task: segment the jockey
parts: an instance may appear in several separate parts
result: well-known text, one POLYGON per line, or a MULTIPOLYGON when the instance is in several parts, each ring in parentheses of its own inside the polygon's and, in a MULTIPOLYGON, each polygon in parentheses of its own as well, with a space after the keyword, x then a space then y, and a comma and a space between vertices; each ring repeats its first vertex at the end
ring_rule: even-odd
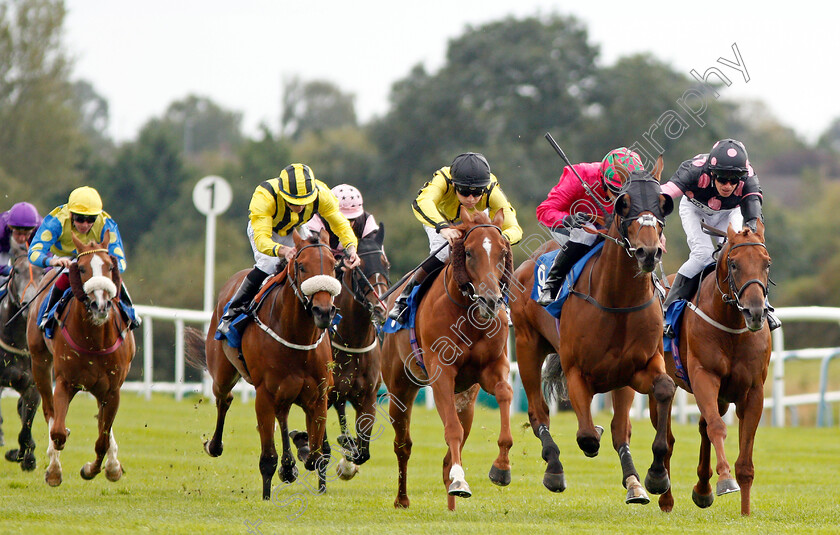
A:
POLYGON ((357 240, 346 217, 339 210, 339 201, 326 184, 316 179, 310 167, 296 162, 284 168, 277 177, 264 181, 256 188, 249 205, 250 213, 247 234, 254 254, 255 264, 233 296, 227 311, 220 319, 218 330, 222 335, 226 335, 233 320, 247 309, 265 279, 283 268, 287 261, 292 261, 296 253, 292 233, 294 229, 307 223, 317 213, 337 236, 347 255, 345 265, 351 269, 359 265, 360 261, 356 253, 357 240))
MULTIPOLYGON (((103 208, 102 199, 93 187, 83 186, 73 190, 69 195, 68 202, 53 209, 44 219, 37 231, 29 250, 29 259, 32 264, 45 268, 56 267, 69 268, 77 252, 71 237, 75 236, 83 242, 103 242, 106 233, 110 233, 108 249, 109 254, 116 258, 120 272, 124 272, 126 268, 124 249, 117 224, 103 208)), ((49 296, 46 310, 50 310, 59 300, 70 284, 66 270, 57 278, 49 296)), ((119 293, 121 301, 130 309, 134 307, 123 283, 119 293)), ((135 329, 141 324, 132 312, 128 317, 130 329, 135 329)), ((53 320, 52 316, 48 315, 38 324, 42 330, 53 320)))
MULTIPOLYGON (((516 219, 516 213, 504 194, 485 157, 479 153, 468 152, 457 156, 449 166, 440 168, 419 192, 412 206, 415 216, 422 223, 429 239, 430 252, 434 252, 447 242, 451 245, 461 237, 461 232, 450 225, 458 222, 461 205, 471 212, 488 210, 491 220, 500 209, 504 210, 503 236, 513 245, 522 239, 522 231, 516 219)), ((428 274, 441 267, 449 256, 449 248, 444 248, 421 264, 396 300, 393 308, 389 314, 390 318, 401 323, 401 318, 408 307, 408 299, 413 289, 423 282, 428 274)))
POLYGON ((10 255, 12 240, 18 244, 31 243, 34 231, 41 223, 42 219, 37 210, 33 205, 27 202, 18 202, 7 211, 0 213, 0 288, 6 283, 11 272, 10 255))
MULTIPOLYGON (((338 206, 339 210, 349 222, 355 236, 359 239, 366 237, 379 229, 374 216, 364 210, 363 198, 359 190, 353 186, 346 184, 341 184, 330 189, 338 200, 338 206)), ((326 229, 330 236, 330 247, 339 254, 343 256, 343 247, 337 235, 326 225, 319 215, 315 214, 307 224, 308 228, 315 233, 319 233, 321 229, 326 229)))
MULTIPOLYGON (((696 289, 700 274, 704 267, 713 261, 714 246, 708 236, 702 232, 701 222, 724 231, 730 223, 738 231, 745 224, 754 232, 759 218, 763 221, 762 208, 762 195, 758 178, 750 164, 744 144, 734 139, 724 139, 715 143, 709 154, 700 154, 682 163, 669 181, 662 186, 662 192, 674 198, 685 195, 680 204, 679 212, 690 250, 689 258, 679 269, 663 307, 666 311, 676 300, 690 299, 696 289)), ((771 330, 778 328, 782 322, 773 314, 768 311, 768 323, 771 330)), ((668 324, 666 331, 673 336, 668 324)), ((721 239, 713 238, 719 243, 721 239)))
POLYGON ((597 230, 590 217, 600 213, 605 216, 613 212, 613 203, 607 193, 616 194, 621 186, 621 180, 615 169, 616 164, 620 164, 629 171, 642 170, 643 165, 638 154, 622 146, 610 151, 601 162, 577 163, 573 167, 590 188, 586 189, 570 167, 566 166, 558 182, 549 193, 548 197, 536 208, 538 221, 554 232, 567 227, 569 237, 559 250, 547 275, 537 303, 546 306, 553 302, 564 279, 574 264, 584 256, 598 240, 598 235, 584 229, 597 230), (589 190, 598 198, 594 200, 590 195, 589 190))

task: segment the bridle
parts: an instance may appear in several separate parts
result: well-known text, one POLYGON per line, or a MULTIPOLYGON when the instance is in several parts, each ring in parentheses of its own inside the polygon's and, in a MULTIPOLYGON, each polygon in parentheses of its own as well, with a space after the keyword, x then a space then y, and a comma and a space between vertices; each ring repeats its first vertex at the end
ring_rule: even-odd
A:
POLYGON ((312 295, 308 296, 301 290, 300 273, 301 264, 298 260, 302 252, 307 249, 315 247, 319 248, 319 255, 321 267, 321 275, 328 275, 330 271, 324 269, 324 256, 321 248, 325 249, 331 253, 331 249, 327 245, 320 243, 313 243, 301 247, 296 253, 289 269, 289 277, 290 283, 295 295, 299 301, 304 307, 308 314, 312 315, 313 300, 312 295))
MULTIPOLYGON (((766 298, 768 294, 768 284, 772 283, 769 278, 767 283, 758 279, 752 279, 748 280, 743 284, 739 288, 732 272, 732 268, 734 263, 730 257, 732 250, 744 246, 760 246, 766 250, 765 244, 760 242, 745 242, 729 246, 727 250, 725 262, 727 269, 727 275, 725 279, 728 283, 729 288, 729 292, 724 292, 721 288, 718 278, 716 277, 716 287, 722 298, 723 302, 729 305, 735 306, 739 311, 743 312, 747 309, 741 303, 741 298, 745 290, 752 284, 757 284, 761 289, 766 303, 766 298)), ((768 310, 766 304, 764 310, 768 310)))
POLYGON ((29 286, 34 284, 35 277, 34 276, 32 264, 27 261, 29 280, 20 295, 15 295, 14 291, 16 275, 22 273, 18 268, 17 263, 17 259, 28 256, 25 249, 21 254, 15 254, 12 262, 13 266, 6 285, 9 302, 16 310, 24 307, 23 298, 29 286))
MULTIPOLYGON (((462 295, 467 298, 470 302, 477 302, 480 298, 476 291, 476 289, 471 280, 466 275, 466 281, 459 284, 459 289, 462 295)), ((493 228, 502 235, 505 243, 507 242, 503 235, 500 227, 492 224, 477 224, 472 227, 466 232, 461 240, 461 244, 465 244, 470 234, 475 230, 479 228, 493 228)), ((504 273, 506 266, 502 266, 503 274, 500 281, 500 289, 503 296, 499 299, 503 302, 508 293, 508 274, 504 273)), ((457 304, 463 308, 468 308, 454 300, 447 290, 447 295, 451 301, 457 304)), ((507 256, 511 254, 509 246, 506 251, 507 256)), ((446 285, 443 286, 446 290, 446 285)))

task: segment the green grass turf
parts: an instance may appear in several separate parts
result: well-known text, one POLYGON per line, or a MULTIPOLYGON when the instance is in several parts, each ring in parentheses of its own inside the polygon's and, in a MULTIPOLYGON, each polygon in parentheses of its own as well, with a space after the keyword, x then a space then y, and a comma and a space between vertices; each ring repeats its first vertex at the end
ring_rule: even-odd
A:
MULTIPOLYGON (((696 425, 674 426, 677 441, 671 476, 676 503, 672 514, 660 513, 655 500, 645 506, 625 505, 617 456, 611 447, 607 430, 599 457, 587 459, 575 444, 576 419, 567 412, 556 416, 551 430, 560 448, 569 488, 561 494, 549 493, 541 484, 545 464, 540 457, 540 444, 527 427, 524 413, 513 416, 512 484, 504 489, 491 484, 486 475, 497 453, 498 412, 480 407, 462 459, 474 497, 458 500, 458 511, 448 512, 440 467, 445 452, 442 425, 436 412, 419 406, 414 410, 412 432, 414 447, 409 469, 410 510, 394 510, 397 472, 392 429, 381 415, 374 429, 371 459, 351 482, 340 481, 330 472, 327 495, 313 495, 315 478, 298 463, 303 478, 285 489, 276 477, 272 501, 262 501, 258 467, 259 445, 252 402, 234 401, 227 421, 224 456, 212 459, 202 451, 202 437, 212 432, 216 416, 213 403, 195 396, 179 402, 160 394, 148 402, 134 393, 125 393, 114 429, 126 475, 117 483, 108 482, 102 473, 92 481, 81 480, 78 469, 93 458, 96 407, 91 397, 80 394, 71 406, 67 425, 72 431, 61 458, 65 482, 56 489, 44 483, 46 426, 39 408, 34 429, 38 467, 28 474, 4 459, 0 468, 0 533, 258 533, 262 534, 299 533, 543 533, 837 533, 840 527, 840 428, 758 428, 755 453, 756 475, 752 497, 753 516, 741 518, 739 494, 718 497, 710 509, 700 510, 691 502, 699 444, 696 425)), ((648 421, 634 421, 632 452, 642 477, 651 461, 652 428, 648 421)), ((15 440, 18 429, 14 397, 2 400, 7 449, 15 440)), ((737 454, 737 426, 732 426, 727 441, 728 458, 733 467, 737 454)), ((292 427, 302 428, 302 411, 292 409, 292 427)), ((329 421, 330 436, 337 436, 337 419, 332 412, 329 421)), ((601 413, 594 419, 609 430, 609 414, 601 413)))

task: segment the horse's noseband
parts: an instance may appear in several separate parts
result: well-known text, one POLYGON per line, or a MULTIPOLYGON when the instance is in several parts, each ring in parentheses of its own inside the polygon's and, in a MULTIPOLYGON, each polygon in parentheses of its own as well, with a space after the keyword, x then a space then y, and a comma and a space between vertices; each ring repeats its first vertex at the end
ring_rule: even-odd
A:
MULTIPOLYGON (((299 283, 300 277, 300 263, 298 259, 300 255, 304 250, 314 247, 324 248, 330 251, 330 249, 327 245, 320 243, 315 243, 306 245, 300 248, 296 253, 292 263, 294 269, 290 271, 291 285, 295 295, 304 307, 308 314, 312 314, 313 302, 312 296, 317 292, 311 292, 310 288, 304 290, 303 286, 314 277, 299 283)), ((325 271, 323 268, 323 252, 319 251, 321 258, 321 274, 314 276, 317 277, 327 277, 335 281, 335 285, 327 283, 323 285, 330 287, 323 289, 329 292, 333 296, 340 292, 341 283, 331 275, 326 274, 329 270, 325 271)), ((326 282, 325 278, 322 282, 326 282)))
MULTIPOLYGON (((745 310, 740 301, 741 297, 746 289, 753 284, 757 284, 761 289, 764 297, 766 298, 768 294, 767 284, 763 281, 759 279, 750 279, 738 288, 732 272, 733 262, 730 257, 732 250, 744 246, 760 246, 766 250, 766 244, 759 242, 745 242, 730 246, 727 251, 726 260, 727 274, 726 279, 729 285, 729 293, 723 292, 718 285, 718 289, 722 295, 722 299, 726 304, 733 305, 741 311, 745 310)), ((765 303, 765 311, 767 307, 765 303)))

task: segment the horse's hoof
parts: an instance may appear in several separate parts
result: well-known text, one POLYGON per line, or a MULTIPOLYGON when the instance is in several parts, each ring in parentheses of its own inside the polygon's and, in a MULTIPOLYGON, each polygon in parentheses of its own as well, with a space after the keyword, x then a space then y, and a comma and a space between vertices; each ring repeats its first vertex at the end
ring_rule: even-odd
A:
POLYGON ((566 488, 566 484, 565 479, 564 472, 554 474, 546 472, 543 479, 543 484, 549 491, 554 492, 563 492, 566 488))
POLYGON ((404 498, 399 498, 395 499, 394 503, 394 507, 397 509, 408 509, 410 504, 410 500, 406 497, 404 498))
POLYGON ((60 471, 52 474, 48 471, 45 475, 45 480, 48 485, 52 487, 58 487, 62 482, 62 475, 60 471))
POLYGON ((5 457, 7 461, 14 462, 21 462, 20 453, 20 449, 11 449, 6 452, 5 457))
POLYGON ((308 445, 308 433, 305 431, 290 430, 289 437, 297 449, 297 456, 298 460, 305 463, 307 460, 310 453, 310 449, 308 445))
POLYGON ((206 440, 203 444, 205 452, 212 457, 217 457, 221 455, 223 451, 223 443, 220 441, 217 447, 210 440, 206 440))
POLYGON ((653 494, 660 495, 666 493, 670 488, 670 481, 666 470, 662 475, 656 475, 649 470, 645 478, 645 487, 647 491, 653 494))
POLYGON ((716 486, 716 493, 718 497, 723 495, 740 491, 740 488, 734 479, 728 478, 730 479, 723 479, 719 480, 716 486))
POLYGON ((492 465, 489 474, 489 478, 494 485, 505 487, 503 486, 508 486, 511 482, 511 471, 497 468, 495 465, 492 465))
POLYGON ((284 483, 289 484, 293 483, 298 477, 299 471, 296 465, 292 465, 288 467, 285 466, 281 467, 280 475, 281 479, 284 483))
POLYGON ((702 495, 697 492, 695 488, 692 491, 692 499, 696 506, 700 508, 707 508, 712 505, 714 500, 714 496, 711 492, 706 495, 702 495))
POLYGON ((36 457, 33 455, 25 455, 21 463, 21 469, 24 471, 33 471, 36 467, 36 457))
POLYGON ((636 476, 632 475, 627 478, 626 484, 627 492, 625 503, 628 504, 648 504, 650 500, 644 489, 636 476))
POLYGON ((359 471, 359 467, 354 463, 350 461, 343 457, 341 457, 336 467, 336 472, 340 480, 349 480, 353 478, 359 471))
POLYGON ((108 480, 112 482, 116 482, 116 481, 120 480, 124 473, 121 463, 114 469, 105 468, 105 475, 108 480))
POLYGON ((93 473, 92 474, 91 469, 92 463, 87 463, 80 469, 80 476, 85 480, 92 480, 99 472, 93 473))
POLYGON ((471 491, 466 481, 462 480, 463 481, 454 480, 450 485, 448 489, 448 495, 463 498, 468 498, 472 496, 471 491))

